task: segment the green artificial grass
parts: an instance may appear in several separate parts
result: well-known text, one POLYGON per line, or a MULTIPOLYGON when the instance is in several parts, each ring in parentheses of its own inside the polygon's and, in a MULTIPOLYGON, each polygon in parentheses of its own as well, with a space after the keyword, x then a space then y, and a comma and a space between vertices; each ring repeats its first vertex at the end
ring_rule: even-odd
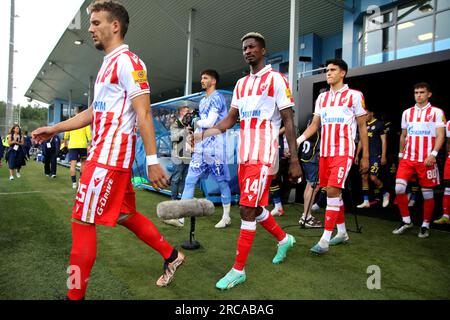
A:
MULTIPOLYGON (((346 245, 333 247, 323 256, 312 255, 309 250, 320 238, 322 230, 300 229, 297 224, 303 205, 285 205, 285 216, 275 218, 287 232, 295 236, 297 243, 289 252, 285 262, 274 266, 271 261, 276 252, 276 240, 259 225, 246 267, 247 281, 231 290, 220 292, 214 285, 233 265, 240 223, 238 206, 232 205, 232 226, 218 231, 214 226, 221 216, 221 206, 217 206, 215 216, 197 219, 195 236, 203 247, 195 251, 184 251, 188 261, 176 274, 175 281, 165 288, 156 287, 155 282, 162 273, 162 257, 121 226, 114 228, 97 226, 98 239, 97 258, 92 272, 86 299, 186 299, 190 300, 209 299, 249 300, 280 299, 450 299, 450 264, 450 233, 433 230, 429 239, 417 238, 418 226, 401 236, 394 236, 391 232, 398 223, 359 215, 359 223, 363 226, 362 233, 350 233, 350 242, 346 245), (367 289, 367 268, 372 265, 379 266, 381 271, 381 290, 367 289)), ((67 270, 71 245, 71 212, 75 192, 72 188, 68 168, 58 167, 58 176, 54 179, 44 176, 42 163, 29 162, 22 172, 22 178, 8 181, 9 172, 4 164, 0 172, 0 299, 59 299, 66 294, 67 270)), ((136 189, 137 209, 152 220, 166 239, 178 249, 183 241, 189 239, 189 223, 181 230, 162 223, 156 215, 157 204, 170 198, 151 192, 136 189)), ((347 215, 347 228, 354 229, 353 215, 347 215)), ((323 213, 317 215, 323 222, 323 213)))

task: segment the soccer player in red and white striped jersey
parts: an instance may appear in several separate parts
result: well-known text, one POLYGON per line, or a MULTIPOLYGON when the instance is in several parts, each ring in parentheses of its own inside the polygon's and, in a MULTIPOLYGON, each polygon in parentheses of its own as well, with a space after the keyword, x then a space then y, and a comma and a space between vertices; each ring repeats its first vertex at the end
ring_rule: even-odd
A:
POLYGON ((91 15, 89 31, 92 35, 95 47, 106 54, 95 84, 94 93, 94 101, 88 109, 73 118, 50 127, 39 128, 33 132, 33 137, 39 144, 58 133, 84 127, 90 124, 93 130, 93 139, 84 171, 81 178, 75 203, 72 214, 72 234, 73 238, 68 282, 69 288, 67 296, 68 300, 79 300, 84 298, 90 273, 96 258, 96 224, 114 226, 118 223, 131 231, 141 240, 160 253, 164 260, 164 273, 156 282, 157 286, 166 286, 172 281, 175 271, 184 261, 184 254, 176 250, 168 243, 149 219, 136 210, 134 193, 131 183, 131 166, 133 162, 136 137, 135 128, 137 121, 148 159, 148 176, 155 187, 167 187, 167 178, 156 157, 156 143, 150 107, 149 86, 144 63, 124 45, 124 37, 128 29, 129 19, 128 13, 122 5, 112 1, 94 1, 89 7, 91 15))
POLYGON ((436 157, 444 142, 445 138, 445 117, 442 110, 431 105, 429 101, 432 95, 430 85, 424 82, 414 85, 414 94, 416 105, 404 111, 402 117, 402 132, 400 138, 399 165, 396 178, 396 201, 399 208, 402 219, 401 225, 393 231, 393 234, 401 234, 406 230, 413 226, 411 220, 408 207, 408 200, 406 192, 407 184, 411 179, 414 174, 417 174, 419 184, 422 188, 422 192, 424 200, 424 216, 422 226, 418 235, 421 238, 427 238, 429 234, 430 221, 433 213, 435 203, 433 188, 440 184, 438 168, 436 162, 436 157))
MULTIPOLYGON (((272 176, 277 172, 278 164, 278 140, 280 125, 282 119, 285 126, 285 133, 290 150, 296 150, 292 109, 295 105, 287 81, 283 75, 272 69, 270 65, 265 65, 264 57, 266 53, 265 40, 260 33, 248 33, 241 39, 244 58, 250 67, 252 73, 238 81, 235 87, 230 110, 227 117, 202 135, 195 135, 196 140, 224 132, 234 126, 239 116, 240 120, 239 162, 238 177, 241 192, 240 201, 241 229, 237 244, 237 248, 234 266, 226 275, 216 283, 216 287, 221 290, 229 289, 246 280, 244 267, 256 233, 256 223, 258 222, 278 240, 278 250, 272 261, 276 265, 285 259, 287 250, 295 243, 294 237, 283 231, 274 218, 264 207, 268 205, 268 197, 272 176)), ((297 152, 292 152, 289 171, 292 181, 296 181, 302 175, 297 152)))
POLYGON ((450 224, 450 119, 446 125, 446 129, 447 145, 446 143, 447 157, 444 169, 444 183, 445 189, 443 199, 443 215, 438 219, 433 222, 436 224, 450 224))
POLYGON ((366 173, 368 168, 369 153, 368 146, 368 138, 366 126, 366 113, 363 94, 359 91, 351 89, 344 82, 348 69, 346 62, 340 59, 327 60, 327 82, 330 86, 330 90, 320 94, 316 101, 314 116, 312 123, 297 140, 298 146, 315 133, 321 124, 321 146, 319 166, 319 172, 320 187, 327 187, 327 203, 324 232, 319 242, 311 248, 312 252, 319 254, 327 252, 330 245, 335 245, 346 242, 349 238, 345 227, 344 208, 342 197, 342 192, 355 155, 355 143, 356 131, 358 126, 363 153, 360 165, 360 173, 366 173), (336 223, 338 231, 335 237, 330 239, 336 223))

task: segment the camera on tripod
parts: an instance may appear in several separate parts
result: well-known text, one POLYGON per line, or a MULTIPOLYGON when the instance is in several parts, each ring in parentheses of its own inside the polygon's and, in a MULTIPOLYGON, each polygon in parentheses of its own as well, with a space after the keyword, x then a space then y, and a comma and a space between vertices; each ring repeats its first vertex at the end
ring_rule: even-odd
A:
POLYGON ((193 110, 185 115, 182 120, 182 122, 185 127, 189 127, 194 128, 195 126, 195 122, 199 119, 199 115, 198 110, 193 110))

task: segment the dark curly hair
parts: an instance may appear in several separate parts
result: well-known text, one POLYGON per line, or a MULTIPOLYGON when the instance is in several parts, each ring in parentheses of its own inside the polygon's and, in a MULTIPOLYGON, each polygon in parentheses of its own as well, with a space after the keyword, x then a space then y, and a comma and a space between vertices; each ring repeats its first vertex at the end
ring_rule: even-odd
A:
POLYGON ((121 35, 123 39, 127 32, 129 24, 129 16, 127 11, 123 5, 116 1, 108 0, 95 0, 90 4, 89 9, 90 13, 94 12, 105 11, 109 13, 108 20, 110 22, 114 20, 118 20, 121 26, 121 35))
POLYGON ((10 131, 11 138, 12 136, 13 138, 14 132, 14 130, 17 126, 19 129, 19 135, 21 138, 22 134, 21 128, 18 124, 14 124, 10 131))

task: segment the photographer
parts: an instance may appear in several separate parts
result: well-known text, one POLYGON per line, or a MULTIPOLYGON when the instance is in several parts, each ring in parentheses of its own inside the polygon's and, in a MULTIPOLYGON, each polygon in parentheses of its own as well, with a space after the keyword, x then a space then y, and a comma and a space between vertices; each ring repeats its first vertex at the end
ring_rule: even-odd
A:
MULTIPOLYGON (((191 146, 189 141, 189 137, 193 132, 191 125, 193 121, 193 115, 187 106, 182 106, 177 109, 178 115, 170 126, 172 149, 171 159, 173 164, 174 169, 171 178, 171 200, 178 200, 178 195, 183 193, 184 189, 185 181, 188 171, 191 152, 191 146)), ((166 222, 164 223, 178 227, 182 227, 184 225, 177 219, 171 219, 163 221, 166 222)))
POLYGON ((183 192, 184 187, 184 183, 187 173, 189 165, 189 162, 183 160, 190 159, 190 157, 185 150, 187 146, 187 140, 191 130, 190 127, 182 121, 187 119, 186 115, 189 113, 189 109, 186 105, 178 109, 178 116, 170 127, 172 147, 172 161, 174 165, 174 169, 171 181, 172 200, 176 200, 178 198, 178 194, 183 192))

